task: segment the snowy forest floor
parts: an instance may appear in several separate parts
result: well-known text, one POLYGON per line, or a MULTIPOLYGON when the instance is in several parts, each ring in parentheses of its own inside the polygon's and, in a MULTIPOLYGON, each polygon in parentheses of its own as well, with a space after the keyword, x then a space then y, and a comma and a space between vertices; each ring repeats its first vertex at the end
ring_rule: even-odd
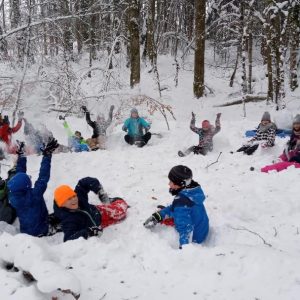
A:
MULTIPOLYGON (((264 102, 246 105, 247 117, 243 118, 243 110, 241 105, 218 109, 212 106, 228 101, 228 96, 232 91, 228 86, 230 74, 208 67, 206 78, 207 85, 213 88, 215 95, 199 100, 192 98, 192 72, 180 72, 178 88, 174 88, 172 72, 169 67, 170 63, 167 59, 160 63, 162 80, 169 88, 163 93, 164 103, 172 106, 176 121, 170 119, 171 131, 167 130, 163 118, 157 113, 149 117, 152 122, 152 132, 162 133, 163 137, 153 136, 148 145, 141 149, 125 144, 120 124, 115 123, 110 129, 107 150, 85 153, 54 154, 50 181, 45 196, 48 208, 52 212, 54 190, 60 183, 75 186, 78 180, 85 176, 97 177, 111 196, 122 196, 129 204, 128 217, 122 223, 106 228, 101 238, 80 239, 62 244, 62 234, 40 239, 18 234, 18 225, 8 226, 1 224, 0 247, 0 260, 14 262, 17 267, 29 271, 42 280, 30 284, 24 281, 20 272, 7 271, 2 263, 0 267, 0 299, 51 299, 56 288, 69 288, 80 293, 83 300, 154 299, 225 299, 273 299, 299 299, 300 289, 300 232, 299 169, 291 168, 282 172, 266 174, 259 171, 261 167, 271 163, 282 151, 287 139, 277 138, 275 147, 268 150, 258 149, 254 155, 246 156, 240 153, 230 154, 245 142, 244 132, 257 126, 264 111, 269 111, 272 117, 300 113, 299 90, 287 96, 287 108, 285 112, 276 112, 273 105, 267 106, 264 102), (205 203, 210 221, 210 235, 203 245, 190 244, 178 251, 178 238, 174 229, 158 225, 152 232, 144 228, 143 223, 156 209, 157 205, 170 203, 172 199, 168 192, 168 173, 171 167, 178 164, 185 164, 193 170, 195 180, 200 183, 207 197, 205 203), (196 112, 196 123, 199 127, 203 118, 214 122, 217 111, 222 113, 221 122, 222 130, 214 139, 214 150, 205 157, 193 155, 182 158, 178 157, 177 152, 197 143, 197 135, 189 130, 191 111, 196 112), (215 161, 221 151, 219 162, 206 169, 207 165, 215 161), (250 171, 252 165, 256 170, 250 171)), ((37 113, 31 110, 27 115, 33 116, 36 123, 44 121, 61 143, 68 143, 56 114, 50 114, 38 120, 37 113)), ((157 99, 157 92, 151 76, 145 72, 138 92, 157 99)), ((73 130, 80 130, 84 137, 90 137, 91 131, 83 119, 71 117, 67 118, 73 130)), ((28 172, 34 180, 38 174, 41 157, 31 155, 28 159, 28 172)), ((262 70, 257 66, 257 81, 256 92, 265 91, 258 77, 263 78, 262 70)), ((57 291, 60 299, 73 299, 72 295, 63 295, 57 291)), ((142 116, 149 116, 145 107, 139 107, 142 116)), ((1 176, 5 177, 8 167, 2 165, 1 176)), ((90 194, 91 203, 97 203, 96 195, 90 194)), ((22 138, 22 133, 18 133, 15 138, 22 138)), ((10 157, 7 162, 11 164, 14 158, 10 157)), ((233 90, 240 90, 237 83, 233 90)), ((33 101, 28 97, 27 102, 33 101)))

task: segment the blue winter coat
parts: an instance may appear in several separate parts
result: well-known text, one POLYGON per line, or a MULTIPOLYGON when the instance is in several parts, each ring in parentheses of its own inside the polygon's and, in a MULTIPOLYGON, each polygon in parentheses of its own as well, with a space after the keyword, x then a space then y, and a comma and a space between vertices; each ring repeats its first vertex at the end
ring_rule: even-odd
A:
POLYGON ((139 137, 144 135, 143 130, 144 128, 147 132, 150 128, 150 124, 147 122, 142 118, 138 117, 139 118, 128 118, 124 123, 122 130, 127 131, 128 131, 128 135, 132 137, 139 137))
POLYGON ((159 213, 163 219, 167 216, 174 218, 175 228, 179 234, 179 242, 180 246, 189 243, 189 238, 192 233, 192 242, 198 243, 202 243, 207 236, 209 229, 209 220, 203 203, 205 199, 205 196, 200 186, 196 182, 192 182, 191 187, 180 190, 178 194, 175 197, 171 205, 163 209, 159 213))
POLYGON ((73 240, 82 237, 86 239, 88 238, 88 228, 95 226, 100 226, 101 222, 101 215, 96 206, 92 205, 88 203, 88 193, 92 191, 97 194, 102 187, 100 183, 96 178, 87 177, 80 180, 76 186, 75 191, 77 195, 79 202, 79 209, 73 210, 62 207, 58 207, 54 202, 54 212, 55 216, 59 218, 61 222, 63 233, 64 231, 64 241, 73 240))
POLYGON ((16 168, 16 175, 9 180, 7 185, 9 192, 9 200, 11 204, 16 210, 19 220, 21 233, 25 233, 33 236, 46 235, 48 232, 48 212, 43 195, 46 190, 48 182, 50 178, 51 160, 51 156, 43 156, 40 169, 39 176, 33 187, 30 177, 26 173, 27 158, 25 157, 19 156, 16 168))

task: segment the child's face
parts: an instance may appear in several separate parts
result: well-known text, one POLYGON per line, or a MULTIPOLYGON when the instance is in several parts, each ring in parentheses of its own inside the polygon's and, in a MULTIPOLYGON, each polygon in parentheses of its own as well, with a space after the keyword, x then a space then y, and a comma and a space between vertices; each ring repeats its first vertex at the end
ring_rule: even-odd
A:
POLYGON ((175 184, 171 181, 169 181, 169 185, 170 189, 175 190, 177 190, 181 188, 181 186, 175 184))
POLYGON ((138 114, 135 112, 134 111, 131 115, 132 118, 138 118, 138 114))
POLYGON ((63 207, 70 209, 78 209, 79 205, 78 207, 78 198, 79 197, 75 196, 71 198, 65 202, 62 206, 63 207))
POLYGON ((299 131, 300 129, 300 123, 296 123, 293 125, 293 129, 296 131, 299 131))
POLYGON ((271 122, 267 120, 263 120, 262 119, 261 124, 265 126, 266 125, 270 123, 271 122))
POLYGON ((80 139, 81 137, 81 135, 78 131, 77 133, 76 131, 75 136, 80 139))

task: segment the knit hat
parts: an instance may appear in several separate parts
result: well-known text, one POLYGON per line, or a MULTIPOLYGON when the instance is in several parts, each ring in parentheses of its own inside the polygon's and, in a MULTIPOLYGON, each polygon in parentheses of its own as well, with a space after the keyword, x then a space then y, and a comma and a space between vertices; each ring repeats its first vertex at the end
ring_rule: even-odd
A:
POLYGON ((178 166, 173 167, 170 171, 168 175, 169 180, 175 184, 183 187, 187 186, 191 183, 193 174, 192 173, 191 169, 190 169, 187 167, 182 165, 178 165, 178 166))
POLYGON ((62 205, 71 198, 75 196, 76 196, 76 194, 72 188, 66 185, 60 185, 54 192, 54 199, 58 207, 64 206, 62 205))
POLYGON ((130 114, 132 115, 134 113, 138 114, 138 110, 136 108, 132 108, 130 114))
POLYGON ((263 117, 262 115, 261 121, 267 121, 271 122, 271 117, 269 112, 264 112, 263 117))
POLYGON ((299 123, 300 125, 300 114, 297 114, 294 119, 293 122, 293 124, 299 123))
POLYGON ((202 123, 202 128, 209 128, 211 126, 209 121, 208 120, 204 120, 202 123))
POLYGON ((27 174, 22 172, 19 172, 9 180, 7 184, 8 188, 10 192, 23 192, 28 190, 32 187, 32 183, 30 178, 27 174))

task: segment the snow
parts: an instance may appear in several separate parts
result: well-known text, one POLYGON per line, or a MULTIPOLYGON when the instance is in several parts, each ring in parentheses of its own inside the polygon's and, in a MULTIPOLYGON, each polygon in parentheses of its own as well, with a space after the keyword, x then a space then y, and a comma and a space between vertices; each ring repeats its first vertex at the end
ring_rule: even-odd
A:
MULTIPOLYGON (((216 93, 204 99, 194 100, 192 93, 193 72, 179 71, 179 88, 173 88, 174 69, 169 57, 163 57, 159 63, 161 84, 169 88, 163 92, 163 102, 172 106, 177 121, 169 119, 171 130, 168 131, 162 116, 156 113, 150 117, 145 106, 138 107, 142 115, 148 117, 152 123, 152 132, 162 133, 163 138, 153 136, 148 145, 143 148, 125 145, 120 121, 116 121, 109 130, 109 138, 106 150, 87 153, 66 153, 53 156, 51 177, 45 197, 49 211, 52 212, 54 189, 61 184, 75 186, 78 180, 85 176, 97 176, 110 196, 122 196, 130 206, 127 219, 116 225, 106 228, 101 238, 80 239, 64 243, 62 234, 40 239, 18 233, 18 225, 11 226, 0 224, 0 289, 1 299, 51 299, 55 294, 61 299, 75 299, 70 295, 63 294, 56 289, 69 290, 81 295, 80 299, 103 299, 107 300, 124 299, 265 299, 298 299, 300 291, 300 234, 299 169, 291 168, 279 173, 261 174, 260 168, 278 157, 288 139, 277 138, 275 147, 269 150, 259 149, 252 157, 238 153, 230 154, 245 142, 244 132, 257 126, 264 111, 269 111, 272 117, 288 126, 287 118, 299 112, 299 90, 287 96, 287 115, 275 112, 275 107, 264 103, 246 104, 247 118, 243 118, 242 106, 219 108, 213 106, 228 101, 228 95, 241 89, 237 82, 233 90, 228 87, 230 71, 207 68, 206 83, 216 93), (200 183, 207 197, 205 203, 210 221, 210 232, 207 241, 202 245, 190 244, 178 250, 178 237, 174 229, 159 225, 152 230, 145 229, 142 224, 156 209, 157 205, 171 203, 172 198, 168 191, 168 173, 171 167, 178 164, 185 164, 193 170, 194 179, 200 183), (196 113, 196 124, 201 124, 202 119, 208 119, 213 123, 218 112, 222 112, 221 121, 222 130, 214 139, 214 150, 205 157, 192 155, 180 159, 176 152, 197 144, 198 136, 189 130, 191 111, 196 113), (24 280, 21 273, 5 270, 5 262, 13 263, 18 269, 30 272, 38 281, 30 284, 24 280), (206 169, 207 165, 215 161, 221 151, 220 161, 206 169), (252 165, 256 170, 250 171, 252 165)), ((38 117, 37 111, 29 112, 25 114, 35 116, 34 123, 45 122, 61 143, 67 144, 67 139, 56 113, 38 117)), ((152 75, 144 71, 139 92, 157 99, 158 95, 152 75)), ((85 138, 91 136, 91 130, 83 118, 67 117, 72 130, 80 130, 85 138)), ((32 175, 32 180, 37 179, 41 157, 31 155, 28 159, 28 173, 32 175)), ((258 66, 254 73, 258 81, 254 86, 256 92, 266 91, 261 70, 258 66)), ((90 193, 90 202, 96 204, 97 197, 90 193)), ((1 176, 5 176, 8 166, 2 166, 1 176)), ((114 96, 115 105, 120 105, 122 99, 114 96)), ((106 116, 109 103, 104 103, 106 116)), ((18 133, 15 138, 22 138, 22 133, 18 133)), ((12 164, 12 156, 6 162, 12 164)), ((126 117, 127 112, 122 112, 122 117, 126 117)))

